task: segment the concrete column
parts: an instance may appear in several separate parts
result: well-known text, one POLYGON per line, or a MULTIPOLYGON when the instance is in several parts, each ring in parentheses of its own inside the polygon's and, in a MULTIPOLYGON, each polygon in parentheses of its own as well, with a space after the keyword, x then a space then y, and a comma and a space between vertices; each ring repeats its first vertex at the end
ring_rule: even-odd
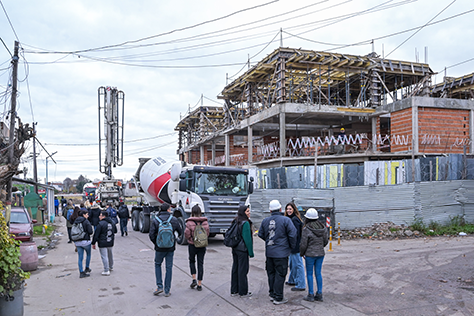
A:
POLYGON ((225 166, 230 166, 230 139, 229 134, 225 134, 225 151, 224 149, 225 157, 225 166))
POLYGON ((205 164, 205 160, 204 162, 205 158, 204 157, 205 145, 201 145, 200 148, 200 164, 203 165, 205 164))
POLYGON ((472 155, 474 152, 474 111, 472 110, 470 110, 469 128, 470 132, 470 146, 469 150, 472 155))
POLYGON ((372 138, 372 152, 376 152, 377 150, 377 117, 372 117, 371 120, 372 138))
POLYGON ((249 125, 247 129, 248 135, 248 164, 250 165, 253 161, 253 131, 252 126, 249 125))
POLYGON ((216 149, 215 143, 214 139, 212 142, 211 148, 212 152, 211 165, 214 166, 215 166, 216 149))
POLYGON ((286 129, 285 118, 286 116, 284 112, 280 112, 279 117, 280 123, 279 121, 280 133, 280 157, 285 157, 286 149, 286 129))
POLYGON ((413 99, 412 102, 412 143, 413 149, 412 147, 413 153, 415 155, 419 153, 419 135, 418 114, 418 107, 417 105, 413 103, 413 99))

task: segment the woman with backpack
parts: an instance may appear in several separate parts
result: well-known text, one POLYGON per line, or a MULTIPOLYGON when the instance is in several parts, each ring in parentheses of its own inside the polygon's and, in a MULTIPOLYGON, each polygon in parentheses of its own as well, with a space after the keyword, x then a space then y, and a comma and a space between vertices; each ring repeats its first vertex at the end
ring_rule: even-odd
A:
POLYGON ((74 241, 78 254, 78 265, 80 273, 80 278, 89 277, 90 275, 91 269, 89 268, 91 259, 91 243, 90 236, 93 232, 92 227, 88 219, 89 215, 87 211, 83 210, 79 210, 77 218, 76 217, 73 222, 73 231, 75 225, 82 225, 83 236, 78 239, 74 241), (86 253, 86 268, 83 270, 83 266, 84 250, 86 253))
POLYGON ((294 287, 291 288, 292 291, 304 291, 306 287, 304 266, 302 258, 300 255, 300 245, 303 223, 299 211, 294 203, 292 201, 286 205, 284 215, 291 219, 297 231, 297 242, 295 247, 291 251, 289 258, 289 264, 290 272, 288 280, 286 284, 294 287))
POLYGON ((68 235, 68 239, 69 237, 68 243, 72 243, 71 235, 71 231, 72 225, 70 221, 70 219, 74 211, 74 207, 72 201, 73 200, 69 200, 66 205, 65 209, 62 210, 62 214, 63 216, 66 220, 66 224, 68 235))
POLYGON ((250 211, 249 207, 245 205, 239 206, 237 217, 232 222, 238 225, 238 231, 241 239, 237 246, 232 248, 232 255, 233 259, 231 279, 231 296, 235 296, 240 295, 240 297, 251 297, 252 293, 248 291, 248 281, 247 276, 249 269, 249 257, 253 259, 254 255, 253 250, 252 223, 250 219, 250 211))
POLYGON ((207 218, 202 216, 202 212, 198 204, 192 207, 191 217, 186 220, 185 237, 188 243, 188 249, 190 269, 192 277, 192 282, 190 286, 193 290, 195 287, 198 291, 202 291, 202 282, 204 269, 203 268, 204 257, 206 252, 207 238, 210 232, 207 218), (197 258, 197 270, 198 274, 196 283, 196 256, 197 258))
POLYGON ((308 288, 308 295, 302 299, 309 301, 323 301, 322 292, 323 284, 322 273, 321 275, 322 265, 325 254, 324 248, 328 243, 328 231, 324 224, 318 221, 318 212, 313 208, 307 209, 305 223, 303 228, 300 246, 300 256, 305 257, 308 288), (315 295, 314 293, 313 269, 315 273, 317 287, 317 291, 315 295))

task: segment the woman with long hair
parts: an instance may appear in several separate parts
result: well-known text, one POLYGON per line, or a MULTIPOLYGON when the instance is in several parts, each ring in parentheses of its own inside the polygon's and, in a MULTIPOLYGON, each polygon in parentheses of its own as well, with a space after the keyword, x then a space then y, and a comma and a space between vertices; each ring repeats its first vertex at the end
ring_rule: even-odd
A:
POLYGON ((289 258, 289 264, 290 272, 288 280, 285 284, 292 286, 291 291, 304 291, 306 287, 304 267, 303 261, 300 255, 300 245, 303 223, 301 216, 298 209, 294 203, 291 202, 286 205, 285 210, 284 216, 289 217, 292 221, 297 231, 297 242, 295 247, 291 251, 289 258))
POLYGON ((324 248, 328 243, 328 231, 324 224, 318 221, 318 212, 313 208, 309 208, 305 215, 305 224, 303 228, 300 246, 300 255, 305 258, 308 289, 308 295, 303 299, 309 301, 323 301, 322 291, 323 285, 322 272, 321 274, 323 260, 325 255, 324 248), (318 292, 314 293, 313 269, 316 277, 317 291, 318 292))
POLYGON ((185 237, 188 242, 188 249, 190 270, 192 277, 192 282, 190 286, 193 290, 195 287, 198 291, 202 291, 202 282, 204 270, 203 267, 204 258, 206 251, 206 247, 197 248, 194 243, 194 232, 198 224, 202 226, 205 230, 208 237, 210 232, 207 218, 202 216, 202 212, 198 204, 192 207, 191 216, 186 220, 185 237), (197 258, 197 283, 196 280, 196 256, 197 258))
POLYGON ((91 259, 91 241, 90 236, 93 232, 91 224, 88 220, 89 214, 86 210, 79 210, 76 218, 74 219, 73 224, 79 224, 83 226, 84 235, 82 239, 74 241, 78 255, 78 265, 80 274, 79 278, 89 277, 90 275, 91 269, 89 268, 91 259), (86 262, 85 269, 83 269, 83 265, 84 251, 86 252, 86 262))
POLYGON ((248 291, 248 281, 247 276, 249 269, 249 258, 254 258, 252 232, 252 222, 250 219, 250 206, 242 205, 239 207, 237 217, 233 220, 237 224, 242 237, 241 240, 237 246, 232 248, 232 253, 233 261, 231 279, 231 296, 249 297, 253 294, 248 291))

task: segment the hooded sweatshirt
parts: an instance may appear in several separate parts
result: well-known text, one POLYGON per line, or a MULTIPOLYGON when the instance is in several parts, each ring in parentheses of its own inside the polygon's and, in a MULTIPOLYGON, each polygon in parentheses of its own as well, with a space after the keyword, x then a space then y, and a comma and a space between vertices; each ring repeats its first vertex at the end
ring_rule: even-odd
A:
POLYGON ((318 221, 311 221, 303 227, 300 245, 300 256, 317 257, 324 256, 325 254, 324 248, 328 243, 328 233, 326 228, 323 224, 318 221))

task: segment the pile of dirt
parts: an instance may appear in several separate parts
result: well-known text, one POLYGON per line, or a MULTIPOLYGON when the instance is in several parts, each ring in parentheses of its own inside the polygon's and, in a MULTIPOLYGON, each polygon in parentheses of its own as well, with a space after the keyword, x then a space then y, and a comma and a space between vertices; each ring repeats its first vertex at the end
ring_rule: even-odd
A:
MULTIPOLYGON (((397 225, 392 222, 388 222, 384 223, 374 223, 371 227, 357 228, 350 230, 341 231, 341 239, 358 239, 362 238, 369 239, 388 239, 409 238, 413 238, 425 236, 421 232, 414 230, 410 227, 402 224, 401 225, 397 225)), ((336 230, 332 238, 337 238, 338 234, 336 230)))

